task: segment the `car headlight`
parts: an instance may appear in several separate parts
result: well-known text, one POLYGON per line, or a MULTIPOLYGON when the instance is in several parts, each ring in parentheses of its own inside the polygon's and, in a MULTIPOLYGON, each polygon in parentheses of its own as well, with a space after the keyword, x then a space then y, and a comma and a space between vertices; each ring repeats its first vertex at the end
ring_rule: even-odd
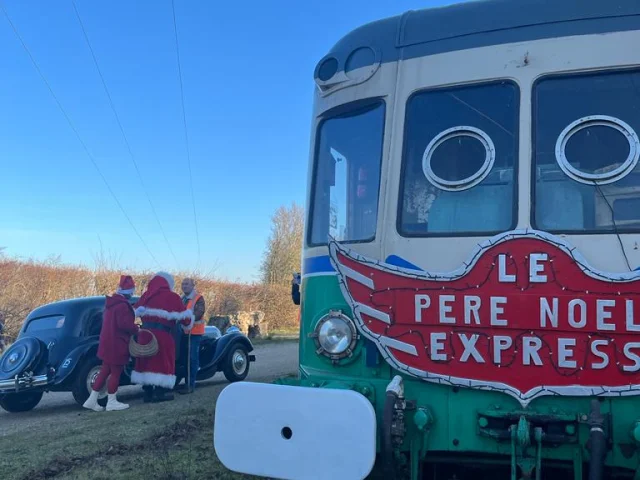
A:
POLYGON ((353 321, 339 311, 331 311, 320 319, 311 335, 315 340, 318 354, 326 356, 335 361, 352 355, 358 339, 358 335, 353 321))

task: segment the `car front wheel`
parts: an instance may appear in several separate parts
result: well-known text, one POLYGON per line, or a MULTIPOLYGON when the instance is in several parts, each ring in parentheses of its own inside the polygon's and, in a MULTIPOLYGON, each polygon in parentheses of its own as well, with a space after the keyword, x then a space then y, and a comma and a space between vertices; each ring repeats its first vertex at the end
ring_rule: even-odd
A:
POLYGON ((0 406, 6 411, 12 413, 26 412, 31 410, 37 406, 43 397, 43 392, 27 392, 23 393, 12 393, 6 394, 0 397, 0 406))
POLYGON ((249 365, 250 365, 248 352, 245 346, 239 345, 234 348, 225 360, 225 365, 223 369, 223 372, 227 380, 231 382, 243 381, 247 376, 249 372, 249 365))
MULTIPOLYGON (((89 359, 83 364, 79 370, 73 386, 72 393, 75 401, 82 406, 90 396, 92 386, 98 374, 99 374, 102 363, 100 359, 94 357, 89 359)), ((98 400, 99 404, 104 407, 107 401, 106 396, 98 400)), ((103 396, 103 392, 101 392, 101 397, 103 396)))

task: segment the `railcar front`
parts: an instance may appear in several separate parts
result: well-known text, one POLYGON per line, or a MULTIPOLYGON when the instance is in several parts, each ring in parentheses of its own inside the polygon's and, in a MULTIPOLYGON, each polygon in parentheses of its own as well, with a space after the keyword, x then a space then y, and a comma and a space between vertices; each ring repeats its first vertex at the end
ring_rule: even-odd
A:
POLYGON ((640 5, 632 0, 535 2, 488 0, 416 12, 364 26, 343 38, 317 66, 301 295, 300 379, 280 379, 276 385, 239 384, 228 387, 220 397, 217 415, 227 417, 214 434, 220 460, 234 470, 283 478, 364 478, 377 458, 386 479, 406 473, 413 478, 467 478, 501 472, 514 478, 549 478, 562 469, 576 480, 638 476, 640 333, 640 140, 640 5), (230 448, 237 421, 249 429, 260 452, 255 462, 237 458, 230 448), (265 403, 250 414, 237 406, 243 396, 259 394, 265 403))

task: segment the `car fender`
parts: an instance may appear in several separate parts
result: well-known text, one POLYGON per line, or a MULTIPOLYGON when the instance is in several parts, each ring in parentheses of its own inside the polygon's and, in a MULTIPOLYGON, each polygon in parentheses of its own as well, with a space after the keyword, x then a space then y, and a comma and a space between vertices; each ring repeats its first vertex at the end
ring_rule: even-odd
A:
POLYGON ((79 345, 69 352, 69 353, 57 368, 54 377, 54 384, 58 385, 65 382, 70 379, 79 366, 81 362, 86 356, 91 354, 96 355, 98 345, 98 341, 96 340, 79 345))
POLYGON ((216 349, 212 361, 210 365, 204 366, 203 370, 220 363, 236 345, 240 344, 246 347, 249 352, 253 351, 254 348, 251 342, 246 336, 241 333, 230 333, 219 338, 215 345, 216 349))

